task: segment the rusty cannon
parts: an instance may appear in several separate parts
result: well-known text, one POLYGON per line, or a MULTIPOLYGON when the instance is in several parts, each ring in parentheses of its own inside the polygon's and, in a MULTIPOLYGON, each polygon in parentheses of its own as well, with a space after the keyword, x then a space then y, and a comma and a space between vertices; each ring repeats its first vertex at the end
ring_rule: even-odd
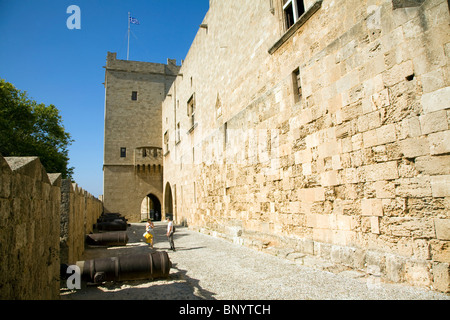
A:
POLYGON ((108 232, 104 233, 88 234, 86 237, 86 242, 88 245, 105 246, 122 246, 127 244, 129 239, 127 233, 122 231, 118 232, 108 232))
POLYGON ((151 253, 128 255, 106 258, 102 258, 77 262, 77 265, 80 269, 81 275, 81 279, 87 282, 98 284, 108 281, 115 281, 138 280, 164 278, 168 278, 172 264, 167 253, 164 251, 151 253))
POLYGON ((110 222, 116 220, 122 220, 125 222, 127 222, 129 220, 119 214, 102 214, 97 220, 98 223, 103 222, 110 222))
POLYGON ((124 221, 121 219, 116 219, 111 221, 105 222, 99 222, 96 224, 94 224, 94 229, 98 230, 99 231, 123 231, 127 230, 128 225, 126 221, 124 221))

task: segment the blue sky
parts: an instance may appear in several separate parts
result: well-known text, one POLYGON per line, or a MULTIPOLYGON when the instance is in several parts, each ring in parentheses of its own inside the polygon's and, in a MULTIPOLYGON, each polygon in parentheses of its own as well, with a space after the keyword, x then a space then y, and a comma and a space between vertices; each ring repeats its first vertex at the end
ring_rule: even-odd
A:
POLYGON ((75 141, 69 148, 70 166, 75 167, 74 180, 83 188, 95 196, 101 196, 103 185, 104 89, 104 69, 107 51, 116 52, 118 59, 127 59, 127 22, 128 12, 139 21, 139 25, 131 25, 130 48, 130 60, 166 63, 168 58, 177 59, 178 64, 184 59, 203 19, 209 7, 209 0, 20 0, 0 0, 0 77, 13 84, 20 90, 27 91, 29 97, 40 103, 54 104, 60 111, 66 131, 70 133, 75 141), (65 12, 70 5, 77 5, 81 11, 81 29, 68 29, 66 23, 71 14, 65 12))

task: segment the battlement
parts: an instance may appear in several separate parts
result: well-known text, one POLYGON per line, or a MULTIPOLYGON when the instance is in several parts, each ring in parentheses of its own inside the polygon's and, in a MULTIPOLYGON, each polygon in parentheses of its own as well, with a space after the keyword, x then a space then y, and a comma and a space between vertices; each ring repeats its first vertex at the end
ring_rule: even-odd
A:
POLYGON ((148 62, 124 60, 117 59, 117 53, 113 52, 107 52, 107 59, 105 69, 112 71, 120 71, 134 73, 155 74, 173 76, 177 76, 180 66, 176 66, 176 59, 167 59, 167 64, 156 63, 148 62))

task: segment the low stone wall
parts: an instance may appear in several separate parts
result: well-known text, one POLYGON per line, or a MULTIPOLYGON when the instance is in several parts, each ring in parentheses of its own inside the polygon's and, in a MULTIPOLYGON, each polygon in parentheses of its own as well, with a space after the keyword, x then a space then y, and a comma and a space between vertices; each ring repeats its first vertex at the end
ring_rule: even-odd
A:
POLYGON ((59 299, 59 293, 59 221, 61 176, 57 174, 48 175, 37 157, 6 158, 0 157, 0 299, 59 299))
POLYGON ((5 300, 59 299, 60 291, 60 263, 74 262, 83 252, 85 234, 91 232, 93 224, 102 211, 102 203, 98 200, 68 180, 61 180, 61 174, 48 174, 37 157, 5 157, 0 156, 0 299, 5 300))
POLYGON ((101 214, 103 210, 103 206, 102 202, 81 188, 75 183, 73 183, 69 180, 63 179, 61 189, 61 214, 60 257, 61 263, 74 264, 79 260, 84 252, 85 235, 93 231, 93 225, 101 214))

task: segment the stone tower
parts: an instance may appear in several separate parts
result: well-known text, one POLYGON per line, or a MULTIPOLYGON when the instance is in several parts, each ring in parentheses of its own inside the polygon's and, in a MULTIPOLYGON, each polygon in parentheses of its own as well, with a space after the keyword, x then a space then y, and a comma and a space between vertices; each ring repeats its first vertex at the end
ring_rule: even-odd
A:
POLYGON ((108 52, 105 75, 105 105, 104 158, 103 173, 104 177, 103 194, 105 212, 117 212, 127 217, 131 223, 140 221, 148 217, 160 219, 161 213, 163 172, 162 151, 162 118, 161 105, 166 95, 178 73, 180 67, 176 65, 176 61, 169 59, 167 65, 163 64, 121 60, 116 59, 116 53, 108 52))

